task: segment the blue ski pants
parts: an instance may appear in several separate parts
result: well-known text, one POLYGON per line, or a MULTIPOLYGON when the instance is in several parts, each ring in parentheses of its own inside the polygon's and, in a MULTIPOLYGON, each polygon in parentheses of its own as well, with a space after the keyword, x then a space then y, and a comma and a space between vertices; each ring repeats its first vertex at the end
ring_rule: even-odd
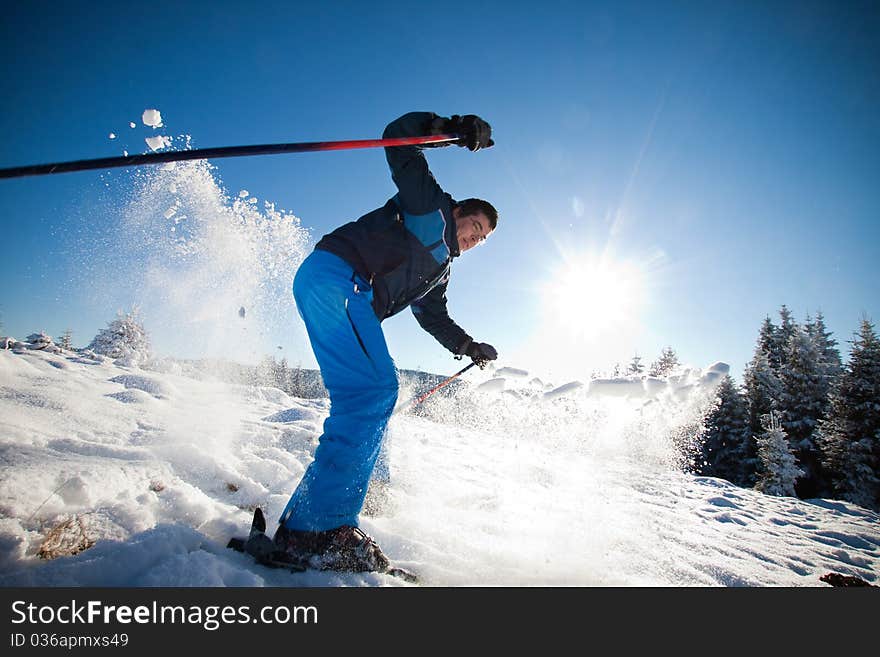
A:
POLYGON ((315 250, 304 260, 295 277, 293 291, 298 311, 304 321, 314 354, 330 397, 330 413, 325 422, 313 462, 309 465, 283 513, 280 520, 288 529, 320 531, 347 525, 357 526, 358 518, 389 420, 398 396, 397 372, 389 352, 381 326, 372 308, 372 289, 342 258, 325 251, 315 250))

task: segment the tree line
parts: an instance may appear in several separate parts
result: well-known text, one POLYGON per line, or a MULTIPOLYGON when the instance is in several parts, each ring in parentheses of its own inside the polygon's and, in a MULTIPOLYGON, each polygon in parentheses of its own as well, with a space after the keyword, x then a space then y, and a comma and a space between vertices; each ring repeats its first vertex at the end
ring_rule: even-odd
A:
POLYGON ((701 451, 692 468, 695 474, 718 477, 744 487, 751 487, 769 494, 796 496, 803 498, 828 497, 849 501, 867 508, 880 509, 880 341, 872 323, 865 317, 854 337, 848 362, 843 365, 837 344, 820 313, 799 325, 788 308, 783 304, 776 324, 767 316, 760 327, 754 355, 745 370, 741 387, 729 376, 722 381, 703 428, 701 451))

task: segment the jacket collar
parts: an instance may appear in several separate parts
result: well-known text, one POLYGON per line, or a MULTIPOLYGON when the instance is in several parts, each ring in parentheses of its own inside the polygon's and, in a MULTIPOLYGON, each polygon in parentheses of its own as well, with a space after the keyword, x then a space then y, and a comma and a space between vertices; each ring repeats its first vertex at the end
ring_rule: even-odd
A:
POLYGON ((457 239, 457 231, 456 220, 454 216, 454 209, 458 203, 450 197, 449 216, 447 220, 446 235, 447 244, 449 248, 451 259, 460 256, 460 252, 457 239))

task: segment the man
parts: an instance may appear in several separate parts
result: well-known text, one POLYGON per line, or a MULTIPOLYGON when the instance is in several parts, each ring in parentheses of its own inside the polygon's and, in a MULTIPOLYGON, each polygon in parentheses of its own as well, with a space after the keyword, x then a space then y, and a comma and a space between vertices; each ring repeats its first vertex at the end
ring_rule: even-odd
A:
MULTIPOLYGON (((481 367, 498 356, 494 347, 475 341, 448 316, 446 294, 451 260, 486 240, 497 225, 497 210, 486 201, 471 198, 458 203, 440 187, 430 172, 420 146, 386 147, 386 155, 398 193, 387 204, 325 235, 300 266, 292 290, 332 402, 315 455, 283 513, 273 540, 276 548, 293 558, 323 569, 355 571, 385 571, 390 563, 375 542, 358 528, 358 518, 388 422, 398 397, 398 376, 379 323, 409 306, 420 325, 460 359, 465 354, 481 367)), ((475 115, 441 117, 429 112, 412 112, 387 125, 383 138, 446 134, 460 135, 456 144, 474 151, 493 146, 490 125, 475 115)))

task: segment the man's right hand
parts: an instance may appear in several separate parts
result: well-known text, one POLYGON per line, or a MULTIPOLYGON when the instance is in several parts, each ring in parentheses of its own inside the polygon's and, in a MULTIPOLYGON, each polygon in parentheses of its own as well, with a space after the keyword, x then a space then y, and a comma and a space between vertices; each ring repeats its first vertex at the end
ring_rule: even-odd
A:
POLYGON ((460 139, 455 143, 459 146, 465 147, 474 152, 484 148, 488 148, 494 145, 491 135, 491 125, 476 115, 453 115, 449 119, 438 117, 431 129, 434 134, 447 134, 452 133, 460 135, 460 139))

